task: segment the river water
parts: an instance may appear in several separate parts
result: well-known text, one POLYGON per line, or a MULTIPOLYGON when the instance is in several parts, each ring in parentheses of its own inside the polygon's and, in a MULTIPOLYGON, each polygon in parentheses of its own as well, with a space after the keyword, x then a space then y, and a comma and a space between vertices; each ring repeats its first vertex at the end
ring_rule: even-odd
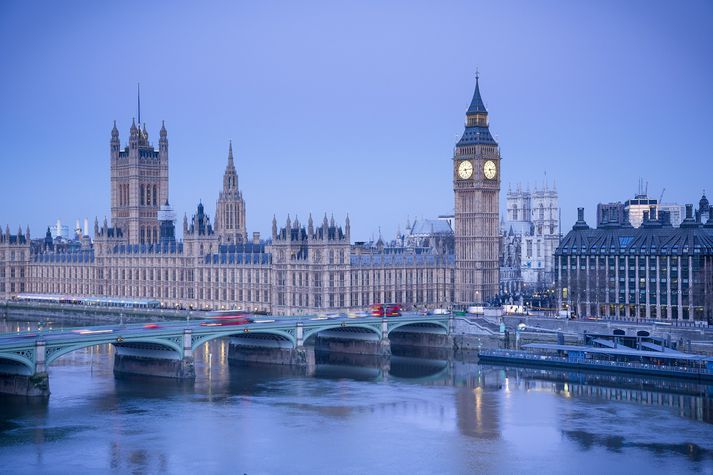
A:
MULTIPOLYGON (((397 354, 386 365, 363 359, 318 355, 317 371, 310 375, 283 367, 229 365, 227 341, 213 341, 196 353, 196 383, 144 378, 114 379, 112 346, 95 347, 70 353, 49 367, 51 395, 47 402, 0 395, 0 473, 203 473, 207 474, 316 473, 463 473, 713 473, 713 387, 652 378, 631 378, 486 366, 432 355, 397 354)), ((18 324, 6 324, 0 329, 14 331, 18 324)))

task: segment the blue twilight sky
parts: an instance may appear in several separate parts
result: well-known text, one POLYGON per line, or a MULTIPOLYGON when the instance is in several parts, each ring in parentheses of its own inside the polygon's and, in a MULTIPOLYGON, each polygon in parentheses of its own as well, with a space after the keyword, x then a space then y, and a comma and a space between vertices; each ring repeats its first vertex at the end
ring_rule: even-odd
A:
POLYGON ((407 217, 430 217, 453 211, 451 158, 473 90, 476 66, 481 73, 481 89, 502 154, 503 203, 508 184, 541 185, 545 178, 557 181, 565 232, 576 218, 576 206, 584 206, 591 225, 596 203, 631 198, 642 176, 654 198, 666 187, 664 201, 695 202, 704 188, 713 190, 711 167, 713 143, 713 1, 538 1, 388 2, 378 1, 270 2, 38 2, 6 0, 0 5, 0 223, 29 225, 35 238, 58 218, 72 225, 77 218, 109 216, 109 143, 112 120, 117 120, 123 147, 136 109, 136 83, 141 82, 142 117, 155 144, 162 119, 168 130, 170 161, 170 199, 179 216, 192 212, 201 198, 212 216, 225 167, 229 139, 233 140, 240 185, 246 201, 248 232, 269 233, 273 213, 282 224, 289 213, 306 223, 307 213, 333 213, 340 222, 350 213, 353 240, 368 239, 380 229, 390 238, 407 217))

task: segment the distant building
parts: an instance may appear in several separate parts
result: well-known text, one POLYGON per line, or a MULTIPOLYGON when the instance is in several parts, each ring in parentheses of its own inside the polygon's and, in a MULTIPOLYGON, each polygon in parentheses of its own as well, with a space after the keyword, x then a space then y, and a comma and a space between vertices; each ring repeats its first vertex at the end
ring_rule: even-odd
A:
MULTIPOLYGON (((682 205, 674 203, 659 203, 657 206, 657 212, 666 212, 669 214, 671 223, 674 227, 678 227, 682 222, 684 218, 685 214, 685 207, 682 205)), ((703 222, 707 221, 708 216, 706 215, 703 222)))
POLYGON ((700 200, 699 201, 699 206, 695 213, 697 222, 705 222, 709 219, 710 215, 711 207, 707 198, 704 191, 700 200))
POLYGON ((68 225, 63 225, 59 219, 58 219, 54 225, 50 227, 50 231, 53 238, 62 238, 68 240, 74 236, 70 236, 70 231, 68 225))
MULTIPOLYGON (((622 204, 621 202, 607 203, 601 203, 597 205, 597 227, 609 225, 616 225, 624 223, 625 221, 635 228, 641 226, 645 212, 650 212, 652 206, 657 213, 662 211, 668 213, 672 226, 679 226, 683 220, 684 214, 684 206, 674 203, 660 203, 659 200, 651 198, 641 188, 634 198, 626 201, 622 204)), ((701 200, 702 217, 696 217, 699 221, 703 220, 705 222, 707 220, 709 207, 704 195, 701 200)))
POLYGON ((624 211, 627 215, 630 223, 635 229, 642 225, 644 213, 649 211, 652 206, 656 207, 658 203, 657 199, 650 198, 644 193, 639 193, 632 199, 625 201, 624 206, 624 211))
POLYGON ((506 196, 506 220, 501 221, 500 252, 501 281, 500 290, 502 294, 522 293, 546 289, 554 284, 554 276, 553 255, 559 241, 559 212, 558 195, 555 187, 545 184, 542 189, 524 190, 519 185, 515 191, 509 190, 506 196))

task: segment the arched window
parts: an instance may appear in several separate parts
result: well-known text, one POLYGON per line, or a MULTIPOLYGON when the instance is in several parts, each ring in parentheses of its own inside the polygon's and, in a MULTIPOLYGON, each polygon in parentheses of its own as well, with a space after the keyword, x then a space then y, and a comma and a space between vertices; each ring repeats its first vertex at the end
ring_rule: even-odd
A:
POLYGON ((153 185, 153 195, 152 202, 154 206, 157 206, 161 204, 158 202, 157 185, 153 185))
POLYGON ((514 204, 512 210, 512 219, 513 221, 517 221, 518 219, 518 208, 517 204, 514 204))
POLYGON ((539 219, 544 219, 544 208, 543 204, 540 204, 539 207, 539 219))
POLYGON ((140 201, 140 205, 142 205, 142 207, 145 203, 145 199, 144 194, 145 193, 144 188, 144 184, 140 185, 140 197, 141 195, 140 201))

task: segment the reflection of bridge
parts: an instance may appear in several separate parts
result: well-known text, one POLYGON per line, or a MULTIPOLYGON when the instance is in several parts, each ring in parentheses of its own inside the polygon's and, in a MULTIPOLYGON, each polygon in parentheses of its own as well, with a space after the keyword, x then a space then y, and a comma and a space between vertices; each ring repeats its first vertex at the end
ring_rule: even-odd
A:
POLYGON ((0 392, 25 395, 45 396, 49 394, 49 380, 46 368, 59 358, 71 352, 96 345, 111 344, 115 347, 114 373, 119 374, 137 374, 185 379, 194 379, 193 352, 204 343, 217 338, 231 337, 231 358, 237 360, 311 367, 315 365, 314 344, 331 351, 384 356, 390 355, 390 338, 395 337, 412 345, 441 346, 452 344, 451 338, 453 321, 449 316, 435 315, 425 316, 406 314, 400 317, 383 318, 369 317, 355 319, 343 317, 327 319, 280 317, 274 320, 261 320, 245 325, 205 326, 201 321, 163 323, 150 329, 142 325, 94 327, 72 332, 26 332, 0 335, 0 392))

